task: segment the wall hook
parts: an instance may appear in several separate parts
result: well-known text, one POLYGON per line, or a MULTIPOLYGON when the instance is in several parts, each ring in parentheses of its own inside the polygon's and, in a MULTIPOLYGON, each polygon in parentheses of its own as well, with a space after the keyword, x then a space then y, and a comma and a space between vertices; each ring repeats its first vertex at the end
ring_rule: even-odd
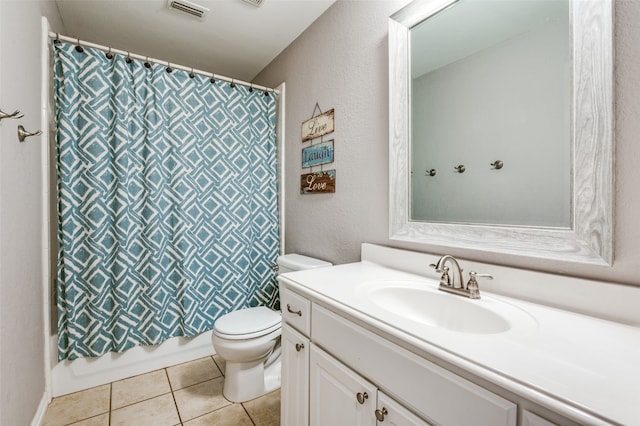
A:
POLYGON ((435 176, 437 172, 437 170, 435 169, 427 169, 425 175, 428 176, 435 176))
POLYGON ((26 131, 22 125, 19 125, 17 129, 18 137, 19 142, 24 142, 27 137, 42 135, 42 131, 40 130, 34 132, 30 132, 26 131))
POLYGON ((500 160, 497 160, 490 164, 491 165, 493 169, 497 169, 498 170, 502 168, 503 168, 504 162, 500 160))
POLYGON ((462 164, 455 167, 454 168, 455 172, 458 173, 464 173, 466 169, 464 165, 463 166, 462 164))
POLYGON ((18 110, 16 110, 12 113, 6 113, 0 110, 0 120, 7 118, 18 119, 23 117, 24 115, 18 110))

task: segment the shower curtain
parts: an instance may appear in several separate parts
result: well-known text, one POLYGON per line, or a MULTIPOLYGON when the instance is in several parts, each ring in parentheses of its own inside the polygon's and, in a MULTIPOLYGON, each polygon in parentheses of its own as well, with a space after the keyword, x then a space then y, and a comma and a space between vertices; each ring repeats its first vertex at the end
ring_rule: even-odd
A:
POLYGON ((263 305, 278 309, 278 295, 274 269, 279 250, 275 118, 276 95, 233 85, 175 69, 170 73, 160 64, 149 64, 114 54, 111 60, 102 51, 85 47, 82 52, 71 44, 53 41, 58 205, 58 273, 57 287, 59 360, 98 356, 111 351, 121 352, 136 345, 156 345, 174 336, 193 336, 212 328, 217 317, 243 307, 263 305))

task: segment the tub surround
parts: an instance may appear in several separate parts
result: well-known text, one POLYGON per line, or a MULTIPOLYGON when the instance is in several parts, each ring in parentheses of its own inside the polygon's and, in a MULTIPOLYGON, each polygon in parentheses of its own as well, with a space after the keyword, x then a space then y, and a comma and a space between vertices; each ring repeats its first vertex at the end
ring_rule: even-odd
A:
POLYGON ((490 334, 455 332, 417 324, 394 315, 372 303, 363 292, 372 282, 403 281, 437 289, 439 274, 432 272, 427 265, 437 260, 436 256, 365 244, 362 248, 362 261, 314 271, 304 271, 287 274, 279 279, 285 291, 292 291, 401 347, 432 361, 447 365, 452 370, 498 387, 518 400, 523 399, 580 424, 640 424, 638 384, 640 380, 640 332, 637 314, 632 313, 631 304, 640 290, 600 283, 601 290, 589 291, 596 284, 560 277, 462 261, 461 265, 467 272, 492 273, 496 279, 480 283, 482 298, 479 303, 505 304, 521 312, 523 323, 505 332, 490 334), (497 294, 493 290, 569 307, 574 310, 622 321, 628 324, 576 313, 497 294), (535 286, 558 289, 555 293, 543 297, 535 286), (552 298, 565 296, 570 299, 574 293, 578 302, 571 306, 571 300, 556 301, 552 298), (613 306, 609 300, 627 297, 613 306), (593 293, 586 298, 583 293, 593 293), (617 310, 608 313, 607 308, 617 310), (522 289, 508 291, 513 287, 522 289))

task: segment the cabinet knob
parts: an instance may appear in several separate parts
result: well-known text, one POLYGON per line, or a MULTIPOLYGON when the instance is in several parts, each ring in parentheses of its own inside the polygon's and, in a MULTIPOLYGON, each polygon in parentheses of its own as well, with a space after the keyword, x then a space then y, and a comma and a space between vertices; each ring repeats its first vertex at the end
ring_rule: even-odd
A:
POLYGON ((356 397, 358 402, 358 403, 362 404, 366 403, 364 402, 368 399, 368 395, 365 391, 364 393, 357 393, 356 397))
POLYGON ((375 414, 376 418, 379 422, 383 422, 385 417, 388 413, 387 409, 384 407, 381 409, 379 409, 375 410, 375 414))
POLYGON ((292 310, 291 305, 289 304, 287 304, 287 308, 288 312, 299 316, 302 316, 302 314, 301 310, 296 311, 292 310))
POLYGON ((304 344, 300 343, 296 343, 295 346, 297 352, 299 352, 304 348, 304 344))

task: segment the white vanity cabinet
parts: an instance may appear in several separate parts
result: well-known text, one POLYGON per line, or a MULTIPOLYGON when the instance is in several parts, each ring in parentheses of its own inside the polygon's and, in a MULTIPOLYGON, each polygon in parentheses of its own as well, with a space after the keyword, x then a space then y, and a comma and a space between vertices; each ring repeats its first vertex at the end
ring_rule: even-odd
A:
POLYGON ((355 426, 373 426, 377 424, 401 426, 429 426, 429 424, 418 417, 387 395, 377 389, 375 385, 365 379, 312 343, 310 358, 310 426, 336 425, 355 426))
POLYGON ((428 425, 426 419, 442 425, 515 426, 517 415, 516 405, 380 337, 343 317, 281 286, 281 299, 286 303, 283 307, 283 334, 282 409, 281 413, 282 425, 311 426, 358 425, 428 425), (301 320, 306 317, 310 319, 309 334, 305 335, 292 329, 290 319, 297 323, 299 329, 308 329, 301 320), (300 315, 288 311, 302 311, 300 315))
POLYGON ((310 360, 310 422, 311 426, 339 425, 352 426, 375 426, 376 420, 374 413, 376 409, 377 390, 375 386, 314 345, 312 344, 310 360))
POLYGON ((282 327, 281 344, 282 351, 281 396, 282 405, 281 414, 281 426, 298 426, 308 424, 309 412, 309 378, 310 346, 309 339, 295 330, 285 322, 282 327))

